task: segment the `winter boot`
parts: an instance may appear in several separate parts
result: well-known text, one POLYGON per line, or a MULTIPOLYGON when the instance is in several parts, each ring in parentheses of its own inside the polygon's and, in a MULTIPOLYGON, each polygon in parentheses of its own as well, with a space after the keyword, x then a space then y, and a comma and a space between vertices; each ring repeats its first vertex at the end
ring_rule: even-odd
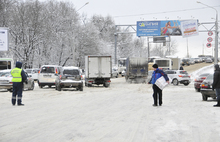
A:
POLYGON ((12 99, 12 105, 15 105, 16 103, 16 99, 12 99))
POLYGON ((24 106, 24 104, 20 103, 19 102, 18 106, 24 106))
POLYGON ((218 100, 216 105, 213 105, 213 107, 220 107, 220 100, 219 102, 218 100))

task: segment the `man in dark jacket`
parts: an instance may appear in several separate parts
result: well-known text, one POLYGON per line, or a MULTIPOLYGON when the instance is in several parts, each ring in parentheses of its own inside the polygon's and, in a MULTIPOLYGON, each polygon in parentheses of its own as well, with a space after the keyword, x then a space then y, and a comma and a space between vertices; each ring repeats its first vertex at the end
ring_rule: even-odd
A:
POLYGON ((159 95, 159 104, 161 107, 162 103, 162 90, 155 84, 156 80, 160 78, 162 76, 164 77, 167 83, 169 83, 169 78, 167 76, 162 70, 158 69, 158 65, 156 64, 155 64, 151 67, 153 67, 154 71, 152 74, 152 78, 151 79, 148 83, 149 84, 153 84, 152 89, 153 87, 153 93, 154 91, 153 96, 154 102, 153 106, 157 106, 158 105, 157 100, 158 96, 156 95, 159 95))
POLYGON ((23 87, 23 83, 27 81, 27 76, 25 74, 24 70, 21 69, 22 65, 22 63, 20 62, 16 62, 16 68, 12 69, 11 71, 11 75, 13 76, 12 80, 13 84, 12 102, 12 105, 15 105, 16 103, 16 97, 18 94, 17 101, 17 105, 21 106, 25 105, 21 103, 22 101, 22 95, 23 87))
POLYGON ((212 89, 214 90, 215 89, 217 100, 217 104, 213 106, 216 107, 220 107, 220 69, 218 64, 215 64, 215 70, 213 78, 213 82, 212 89))

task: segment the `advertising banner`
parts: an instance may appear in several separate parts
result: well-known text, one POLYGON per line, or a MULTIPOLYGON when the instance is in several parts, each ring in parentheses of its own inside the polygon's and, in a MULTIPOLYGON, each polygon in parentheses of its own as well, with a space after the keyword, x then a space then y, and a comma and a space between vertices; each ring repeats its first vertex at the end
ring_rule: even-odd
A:
POLYGON ((0 28, 0 51, 8 51, 8 30, 5 28, 0 28))
POLYGON ((199 35, 198 27, 198 23, 197 20, 188 20, 186 21, 181 21, 181 27, 183 35, 181 36, 186 37, 187 37, 199 35))
POLYGON ((137 36, 182 36, 181 28, 179 20, 174 20, 170 21, 169 20, 165 21, 137 21, 137 36))

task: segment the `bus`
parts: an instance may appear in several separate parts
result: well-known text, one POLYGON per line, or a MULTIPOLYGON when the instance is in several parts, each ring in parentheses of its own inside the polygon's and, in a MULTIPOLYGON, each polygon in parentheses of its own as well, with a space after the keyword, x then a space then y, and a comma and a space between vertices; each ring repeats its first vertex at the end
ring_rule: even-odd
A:
POLYGON ((12 58, 0 58, 0 70, 11 69, 15 68, 14 67, 14 62, 12 58))
POLYGON ((120 58, 118 61, 118 70, 119 74, 121 74, 123 70, 127 69, 126 68, 126 59, 128 58, 120 58))
POLYGON ((159 66, 157 67, 163 70, 172 70, 172 59, 168 58, 156 58, 158 59, 154 59, 154 64, 157 64, 159 66))

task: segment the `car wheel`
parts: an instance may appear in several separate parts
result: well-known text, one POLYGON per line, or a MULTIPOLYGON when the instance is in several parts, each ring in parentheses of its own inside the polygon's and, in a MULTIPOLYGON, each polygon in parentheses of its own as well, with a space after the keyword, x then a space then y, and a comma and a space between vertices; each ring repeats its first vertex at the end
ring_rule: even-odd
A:
POLYGON ((40 85, 40 88, 43 88, 43 85, 40 85))
POLYGON ((177 79, 173 79, 172 83, 173 81, 173 85, 178 85, 179 83, 177 79))
POLYGON ((59 84, 57 87, 58 92, 59 91, 61 91, 61 86, 59 84))
POLYGON ((34 81, 31 86, 30 90, 34 90, 34 85, 35 87, 34 81))
POLYGON ((13 92, 13 88, 11 89, 6 89, 10 92, 13 92))
POLYGON ((189 83, 184 83, 185 86, 189 85, 189 83))
POLYGON ((200 88, 195 88, 196 92, 200 92, 200 88))
POLYGON ((83 91, 83 86, 82 84, 79 88, 80 91, 83 91))
POLYGON ((49 88, 51 88, 51 85, 49 85, 49 88))
POLYGON ((204 94, 202 94, 202 97, 203 101, 207 101, 208 97, 204 94))
POLYGON ((117 73, 116 78, 118 78, 118 74, 117 73))

